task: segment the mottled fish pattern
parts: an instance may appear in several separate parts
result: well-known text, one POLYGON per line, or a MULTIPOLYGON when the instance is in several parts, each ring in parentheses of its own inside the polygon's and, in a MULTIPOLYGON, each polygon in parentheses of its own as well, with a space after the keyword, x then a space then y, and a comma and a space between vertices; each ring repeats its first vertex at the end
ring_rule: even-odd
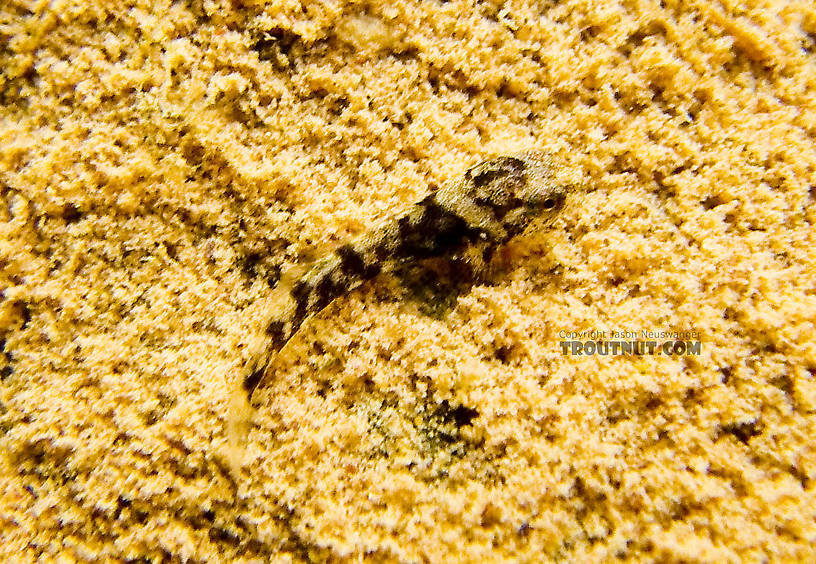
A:
POLYGON ((261 379, 270 357, 283 348, 308 318, 321 311, 335 299, 353 290, 379 273, 405 261, 442 256, 467 256, 469 262, 488 260, 494 249, 521 232, 534 217, 552 215, 563 206, 567 187, 555 181, 553 164, 545 155, 526 152, 502 156, 483 162, 469 169, 460 177, 448 182, 403 212, 385 220, 366 233, 312 264, 304 274, 291 283, 280 282, 283 300, 267 326, 268 348, 244 380, 244 390, 250 395, 261 379))

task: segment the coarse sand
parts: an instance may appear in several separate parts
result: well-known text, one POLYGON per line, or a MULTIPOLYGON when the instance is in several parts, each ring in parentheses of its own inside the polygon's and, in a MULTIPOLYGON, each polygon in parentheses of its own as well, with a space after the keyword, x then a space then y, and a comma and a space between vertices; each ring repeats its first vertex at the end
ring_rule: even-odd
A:
POLYGON ((609 561, 713 562, 814 561, 816 557, 816 11, 812 2, 391 1, 382 2, 219 0, 2 0, 0 8, 0 554, 2 562, 609 561), (263 338, 260 309, 283 272, 314 260, 487 157, 530 148, 547 152, 583 181, 554 222, 533 227, 501 249, 486 280, 463 287, 433 264, 421 275, 384 274, 336 301, 299 332, 256 390, 238 465, 231 464, 227 425, 230 397, 240 382, 250 345, 263 338), (599 354, 612 342, 658 342, 653 354, 599 354), (675 355, 661 348, 665 340, 683 342, 675 355))

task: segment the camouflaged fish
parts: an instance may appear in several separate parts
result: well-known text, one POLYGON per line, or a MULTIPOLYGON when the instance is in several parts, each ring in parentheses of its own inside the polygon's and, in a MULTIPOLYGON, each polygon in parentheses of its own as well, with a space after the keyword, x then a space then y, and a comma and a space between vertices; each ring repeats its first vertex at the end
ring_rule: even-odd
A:
POLYGON ((305 274, 291 283, 281 281, 276 289, 283 298, 265 329, 271 343, 262 357, 257 359, 242 386, 250 396, 264 374, 269 358, 284 347, 308 318, 319 312, 338 297, 348 293, 380 273, 406 261, 443 256, 465 260, 475 271, 488 261, 494 249, 522 231, 533 218, 553 214, 563 206, 567 187, 556 182, 552 164, 548 157, 535 153, 517 153, 488 160, 469 169, 460 177, 449 182, 403 212, 387 219, 360 237, 342 246, 309 267, 305 274))

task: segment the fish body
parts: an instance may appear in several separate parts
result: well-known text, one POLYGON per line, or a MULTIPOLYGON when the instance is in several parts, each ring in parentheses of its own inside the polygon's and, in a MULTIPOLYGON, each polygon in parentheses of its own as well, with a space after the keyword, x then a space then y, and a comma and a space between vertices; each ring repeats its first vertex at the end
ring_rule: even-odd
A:
POLYGON ((470 168, 460 177, 446 183, 409 208, 383 221, 361 236, 343 245, 308 267, 304 274, 291 282, 279 282, 280 303, 266 326, 269 347, 248 373, 242 385, 249 396, 262 378, 269 358, 283 348, 309 318, 326 307, 335 299, 348 293, 382 272, 407 261, 443 256, 466 257, 469 262, 488 260, 494 249, 522 231, 533 218, 555 214, 563 205, 567 186, 556 182, 552 162, 544 155, 527 152, 496 157, 470 168))

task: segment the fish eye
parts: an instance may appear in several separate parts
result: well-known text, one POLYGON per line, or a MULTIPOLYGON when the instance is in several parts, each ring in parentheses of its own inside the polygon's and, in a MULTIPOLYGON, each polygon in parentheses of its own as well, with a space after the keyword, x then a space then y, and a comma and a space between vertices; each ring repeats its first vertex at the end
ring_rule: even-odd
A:
POLYGON ((541 207, 546 210, 550 210, 554 208, 557 204, 557 200, 551 197, 546 199, 541 203, 541 207))

